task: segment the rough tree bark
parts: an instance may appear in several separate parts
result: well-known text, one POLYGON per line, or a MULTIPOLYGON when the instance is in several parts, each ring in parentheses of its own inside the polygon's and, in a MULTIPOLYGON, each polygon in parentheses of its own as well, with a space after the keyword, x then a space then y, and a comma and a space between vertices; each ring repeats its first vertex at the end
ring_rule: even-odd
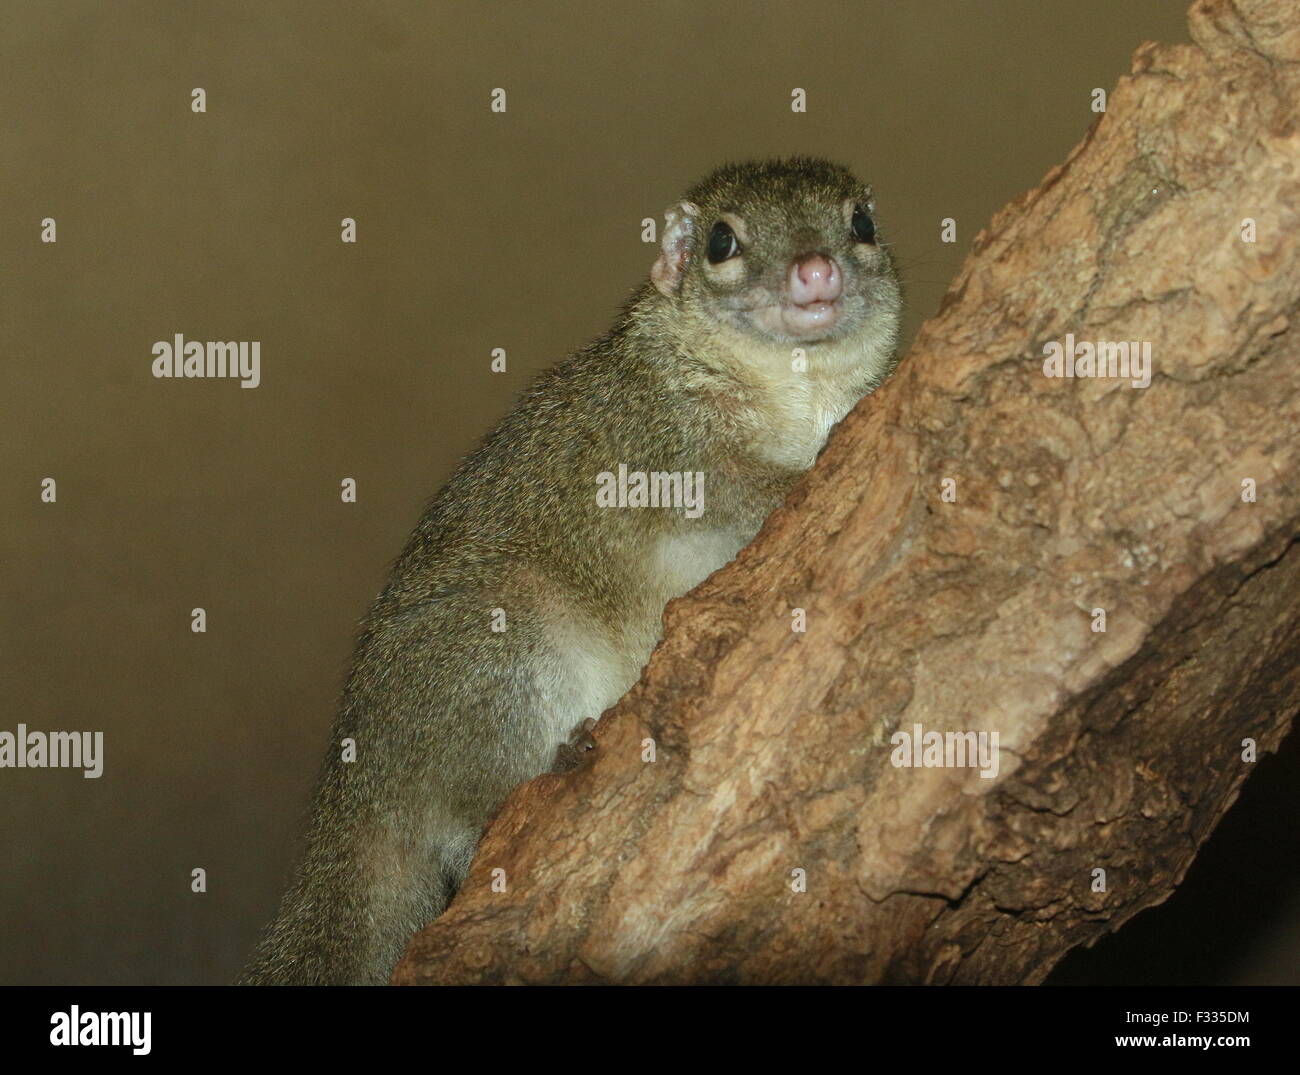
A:
POLYGON ((599 724, 593 762, 574 774, 542 777, 515 792, 487 833, 465 887, 446 913, 417 936, 395 974, 396 983, 1036 983, 1066 954, 1167 898, 1250 771, 1242 740, 1275 750, 1300 702, 1300 335, 1292 324, 1300 294, 1300 12, 1292 0, 1198 0, 1190 12, 1193 46, 1142 45, 1099 122, 1039 187, 997 214, 893 380, 843 422, 816 467, 740 558, 666 611, 666 636, 639 683, 599 724), (1043 345, 1070 333, 1080 340, 1151 341, 1152 383, 1044 376, 1043 345), (1002 751, 996 779, 970 769, 893 766, 890 734, 920 724, 926 730, 997 731, 1002 751), (807 610, 807 632, 792 631, 793 608, 807 610), (806 871, 806 893, 791 890, 794 869, 806 871), (506 892, 491 890, 496 868, 505 870, 506 892), (1105 632, 1093 631, 1094 609, 1105 609, 1105 632))

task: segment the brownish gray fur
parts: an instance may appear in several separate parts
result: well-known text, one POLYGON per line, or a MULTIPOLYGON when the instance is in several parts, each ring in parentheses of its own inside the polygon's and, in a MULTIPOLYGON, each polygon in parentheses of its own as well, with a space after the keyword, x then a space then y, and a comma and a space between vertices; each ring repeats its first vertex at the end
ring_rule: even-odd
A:
POLYGON ((667 292, 648 281, 633 295, 610 332, 541 375, 514 410, 463 464, 429 506, 363 625, 314 801, 305 857, 243 980, 252 983, 384 983, 412 933, 442 912, 465 876, 480 834, 511 788, 552 767, 558 747, 586 717, 596 717, 634 682, 659 636, 663 605, 734 556, 820 451, 826 429, 892 369, 899 305, 897 274, 885 248, 848 249, 838 209, 844 198, 870 198, 850 172, 822 161, 798 158, 722 168, 686 195, 690 219, 669 253, 681 259, 667 292), (789 341, 754 338, 718 323, 720 304, 734 306, 805 248, 824 248, 852 266, 864 319, 841 339, 807 344, 809 369, 788 373, 789 341), (672 508, 609 509, 595 503, 596 476, 623 463, 631 470, 705 473, 705 513, 695 520, 672 508), (724 210, 745 218, 751 237, 740 282, 722 283, 699 251, 713 219, 724 210), (490 631, 492 609, 505 610, 507 630, 490 631), (356 761, 343 763, 340 743, 356 740, 356 761))

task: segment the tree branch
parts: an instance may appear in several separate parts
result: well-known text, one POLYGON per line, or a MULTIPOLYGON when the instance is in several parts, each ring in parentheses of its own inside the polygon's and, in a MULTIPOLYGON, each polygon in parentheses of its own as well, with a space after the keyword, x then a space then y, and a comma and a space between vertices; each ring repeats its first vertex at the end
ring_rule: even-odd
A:
POLYGON ((396 983, 547 982, 698 983, 1039 982, 1072 946, 1090 942, 1168 896, 1250 772, 1242 740, 1275 750, 1300 702, 1300 338, 1292 325, 1300 293, 1300 21, 1294 1, 1199 0, 1190 15, 1194 46, 1142 45, 1099 121, 1061 167, 994 218, 895 377, 844 421, 814 469, 737 560, 666 611, 666 635, 639 683, 598 725, 592 764, 518 788, 486 834, 465 887, 446 913, 417 936, 395 974, 396 983), (1074 339, 1151 342, 1152 382, 1143 389, 1122 378, 1045 377, 1044 344, 1074 339), (891 735, 925 730, 997 732, 1001 748, 996 778, 972 768, 895 767, 891 735), (791 630, 794 608, 806 609, 807 632, 791 630), (793 870, 806 871, 806 892, 792 890, 793 870), (492 891, 494 869, 504 870, 506 892, 492 891))

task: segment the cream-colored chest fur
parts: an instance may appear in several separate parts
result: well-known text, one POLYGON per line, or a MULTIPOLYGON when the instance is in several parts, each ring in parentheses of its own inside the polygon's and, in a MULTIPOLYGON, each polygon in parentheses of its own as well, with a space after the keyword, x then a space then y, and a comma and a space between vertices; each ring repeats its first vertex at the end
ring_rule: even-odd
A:
POLYGON ((620 631, 599 626, 571 604, 556 600, 546 629, 548 644, 536 668, 537 682, 547 700, 546 709, 552 747, 564 741, 583 719, 598 716, 632 686, 662 634, 662 608, 672 599, 686 593, 707 576, 730 561, 752 536, 703 526, 694 530, 658 537, 635 562, 641 576, 642 599, 630 603, 629 618, 620 631))
POLYGON ((762 459, 804 471, 812 465, 824 445, 833 425, 848 413, 855 400, 828 382, 805 376, 793 376, 771 386, 759 412, 759 433, 755 447, 762 459))
POLYGON ((847 414, 871 383, 884 373, 893 339, 877 338, 878 333, 866 333, 834 343, 811 345, 804 349, 758 341, 727 326, 716 327, 714 360, 744 387, 740 394, 741 421, 749 429, 750 450, 766 462, 801 470, 811 467, 833 427, 847 414))
POLYGON ((858 398, 839 378, 790 371, 785 374, 768 374, 757 381, 760 391, 756 392, 752 408, 755 453, 766 461, 801 470, 810 468, 824 445, 832 427, 846 415, 858 398))
POLYGON ((646 563, 647 580, 654 603, 663 606, 670 600, 686 593, 712 573, 729 562, 753 536, 722 529, 701 528, 658 538, 646 563))

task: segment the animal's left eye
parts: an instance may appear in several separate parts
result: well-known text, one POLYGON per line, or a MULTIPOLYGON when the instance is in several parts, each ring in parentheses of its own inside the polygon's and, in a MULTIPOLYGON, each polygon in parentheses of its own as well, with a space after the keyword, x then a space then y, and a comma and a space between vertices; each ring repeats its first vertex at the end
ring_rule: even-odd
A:
POLYGON ((854 239, 859 242, 875 244, 875 230, 874 223, 871 217, 861 205, 855 205, 851 222, 851 229, 854 239))

